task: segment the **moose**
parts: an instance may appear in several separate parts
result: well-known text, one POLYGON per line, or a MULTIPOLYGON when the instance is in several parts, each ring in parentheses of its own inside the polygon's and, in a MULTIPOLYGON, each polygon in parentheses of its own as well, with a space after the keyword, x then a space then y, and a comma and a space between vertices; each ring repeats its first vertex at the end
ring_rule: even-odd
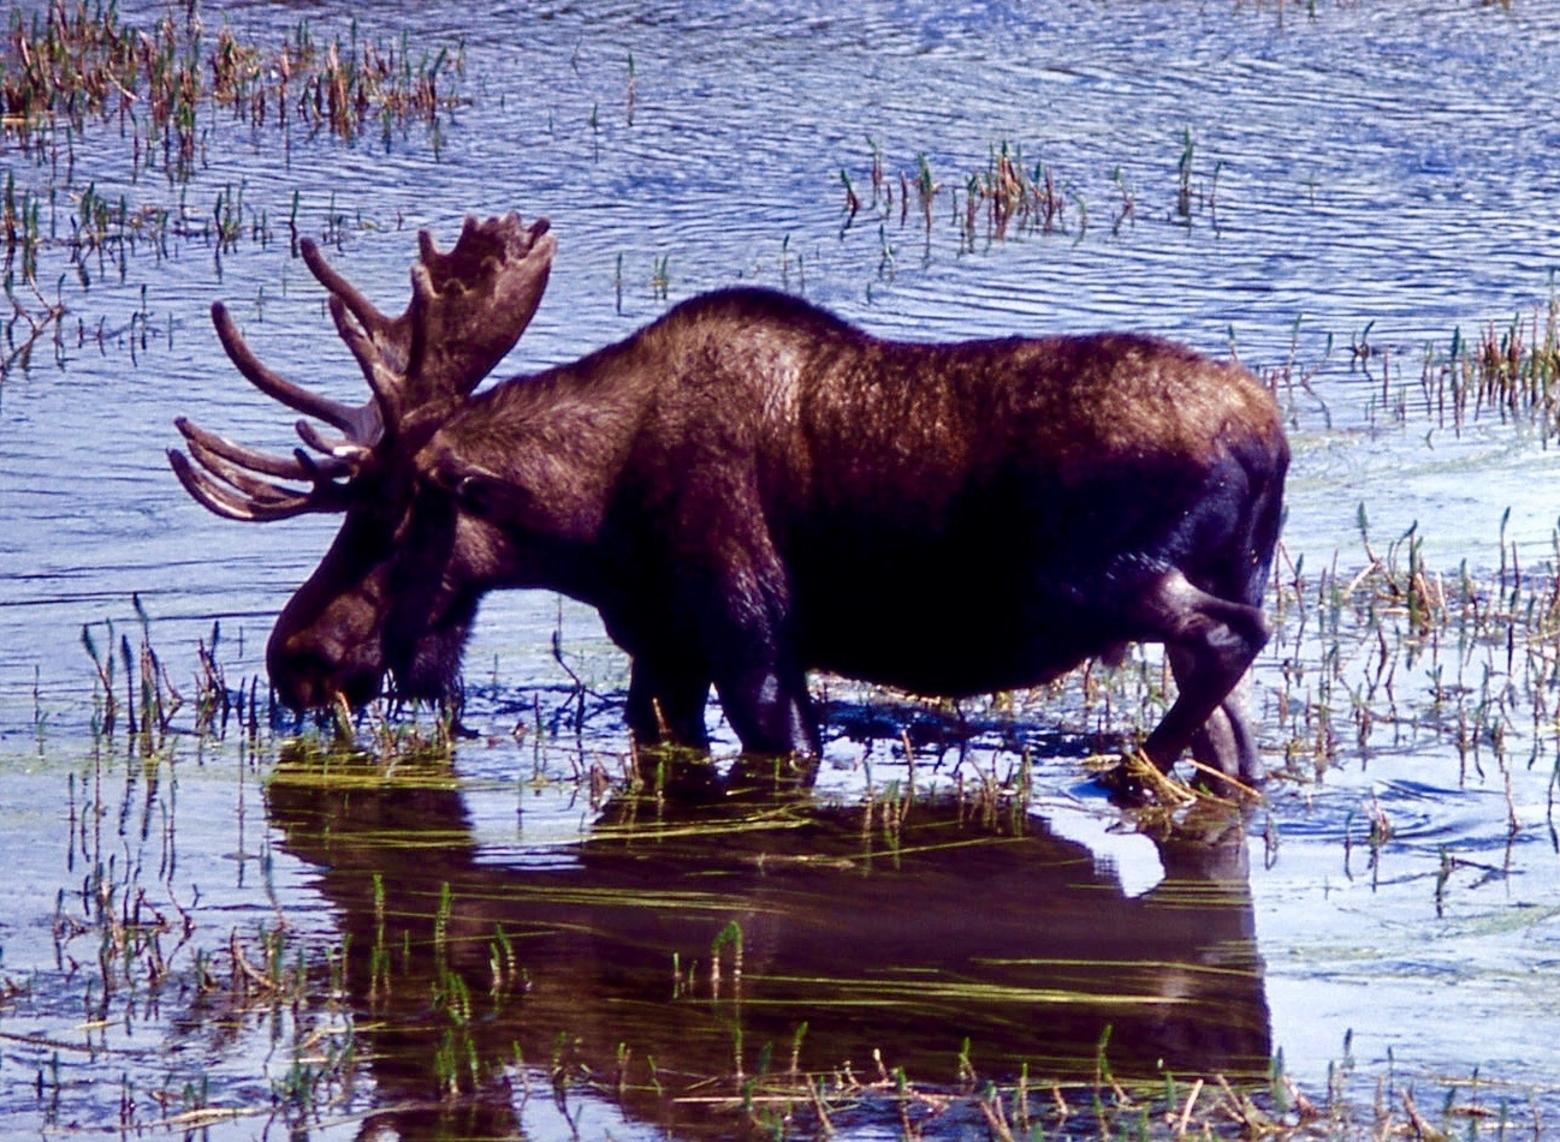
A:
POLYGON ((168 461, 188 492, 213 513, 243 521, 273 521, 315 511, 345 515, 324 560, 284 607, 267 644, 267 668, 279 698, 294 709, 369 702, 387 686, 401 699, 446 697, 458 681, 462 650, 485 591, 514 587, 548 587, 596 607, 612 640, 632 658, 625 719, 636 741, 708 748, 705 707, 711 685, 746 753, 819 756, 822 743, 807 672, 818 669, 928 695, 963 696, 1043 684, 1093 657, 1116 661, 1131 642, 1163 643, 1178 694, 1141 749, 1165 773, 1188 751, 1212 772, 1252 782, 1262 775, 1244 704, 1244 677, 1268 637, 1261 604, 1280 525, 1288 448, 1274 399, 1248 371, 1153 336, 1119 333, 927 343, 881 340, 800 298, 760 288, 728 288, 688 299, 623 341, 566 364, 473 391, 516 343, 540 304, 557 246, 547 221, 510 216, 466 223, 448 253, 422 231, 407 311, 390 319, 305 240, 301 256, 327 293, 330 316, 373 394, 359 407, 324 399, 259 361, 220 301, 211 309, 219 340, 238 370, 262 392, 340 434, 298 421, 299 447, 289 457, 251 449, 178 418, 190 455, 170 449, 168 461))

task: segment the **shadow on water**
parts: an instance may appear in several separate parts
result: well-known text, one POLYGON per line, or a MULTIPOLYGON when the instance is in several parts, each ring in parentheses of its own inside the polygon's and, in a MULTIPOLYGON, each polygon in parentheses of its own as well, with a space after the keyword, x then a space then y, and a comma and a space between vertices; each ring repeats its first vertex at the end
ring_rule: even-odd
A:
POLYGON ((507 1136, 524 1126, 534 1084, 547 1105, 575 1082, 612 1101, 627 1120, 688 1134, 730 1131, 733 1111, 782 1096, 810 1115, 809 1093, 851 1075, 864 1084, 893 1074, 965 1089, 1026 1076, 1048 1097, 1052 1086, 1156 1079, 1165 1075, 1265 1076, 1272 1051, 1262 962, 1257 953, 1243 822, 1219 815, 1155 841, 1167 876, 1151 891, 1132 898, 1084 846, 1059 836, 1023 806, 912 792, 846 807, 739 772, 705 795, 623 795, 611 799, 583 842, 563 849, 483 851, 461 789, 439 765, 387 776, 372 763, 296 753, 280 765, 267 789, 267 816, 337 914, 347 949, 345 989, 379 1109, 363 1127, 419 1137, 433 1130, 507 1136))

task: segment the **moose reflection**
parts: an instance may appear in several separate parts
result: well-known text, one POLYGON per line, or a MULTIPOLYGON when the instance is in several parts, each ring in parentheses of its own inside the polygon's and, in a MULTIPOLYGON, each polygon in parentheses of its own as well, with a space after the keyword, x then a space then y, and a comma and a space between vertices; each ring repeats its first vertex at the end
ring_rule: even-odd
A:
POLYGON ((826 1074, 845 1064, 875 1075, 874 1050, 920 1083, 957 1083, 955 1060, 966 1037, 981 1077, 1012 1081, 1026 1062, 1035 1082, 1089 1079, 1107 1026, 1110 1065, 1119 1076, 1263 1074, 1270 1058, 1269 1022, 1246 873, 1245 837, 1237 819, 1210 839, 1158 841, 1165 880, 1133 899, 1083 845, 1055 836, 1041 817, 921 795, 889 805, 826 805, 806 793, 737 795, 688 803, 624 797, 610 802, 584 842, 562 849, 484 851, 474 838, 464 796, 447 771, 379 781, 371 764, 298 758, 283 763, 267 790, 269 816, 287 850, 314 867, 318 889, 336 911, 347 947, 346 986, 380 1103, 404 1137, 437 1127, 504 1135, 520 1128, 515 1052, 536 1068, 558 1061, 586 1069, 626 1116, 686 1135, 731 1128, 695 1096, 736 1092, 735 1075, 787 1071, 797 1039, 800 1071, 826 1074), (462 1096, 453 1102, 435 1064, 440 1048, 459 1032, 462 1096), (474 1014, 457 1028, 429 995, 450 994, 453 975, 470 995, 474 1014), (741 958, 711 948, 734 921, 741 933, 741 958))

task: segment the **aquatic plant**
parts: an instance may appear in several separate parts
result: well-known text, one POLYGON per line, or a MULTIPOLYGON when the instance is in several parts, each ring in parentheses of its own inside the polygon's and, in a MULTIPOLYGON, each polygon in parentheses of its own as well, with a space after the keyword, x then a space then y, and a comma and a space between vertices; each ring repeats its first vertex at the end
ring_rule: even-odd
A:
POLYGON ((431 125, 464 101, 457 88, 464 69, 464 46, 413 47, 406 35, 390 43, 359 39, 355 21, 347 37, 320 41, 305 19, 281 45, 268 49, 244 40, 225 25, 212 36, 190 4, 181 20, 170 12, 144 29, 121 20, 117 5, 99 0, 52 0, 42 12, 12 8, 0 70, 0 100, 4 106, 4 127, 26 144, 46 145, 58 123, 79 131, 89 119, 114 117, 129 125, 148 162, 160 151, 163 167, 175 176, 188 177, 204 140, 206 108, 224 108, 253 126, 297 124, 351 139, 376 120, 386 127, 418 121, 431 125))
MULTIPOLYGON (((267 245, 278 236, 265 205, 246 201, 246 184, 224 185, 202 203, 191 199, 192 180, 223 123, 236 121, 256 130, 270 125, 288 148, 295 133, 325 133, 350 141, 379 123, 388 141, 392 128, 423 124, 437 148, 440 120, 466 100, 458 93, 465 66, 464 46, 374 40, 360 35, 354 21, 347 35, 325 39, 303 20, 273 49, 248 42, 224 24, 213 36, 192 5, 140 27, 123 19, 117 5, 99 0, 55 0, 40 9, 11 8, 0 50, 0 133, 48 179, 44 188, 29 187, 26 166, 6 170, 0 198, 0 262, 11 312, 5 320, 0 376, 31 363, 33 348, 51 338, 56 359, 64 361, 69 345, 64 287, 69 278, 84 291, 103 278, 127 280, 131 259, 144 250, 161 262, 179 241, 209 246, 218 261, 245 240, 267 245), (125 175, 95 169, 93 178, 77 181, 77 145, 89 127, 114 122, 129 154, 125 175), (124 187, 157 170, 178 193, 170 200, 138 200, 124 187), (46 300, 39 280, 42 274, 58 274, 53 301, 46 300), (49 254, 59 255, 55 266, 44 269, 49 254)), ((78 318, 74 345, 128 343, 133 358, 149 344, 145 308, 124 328, 78 318)), ((333 242, 364 219, 337 209, 333 199, 318 233, 333 242)), ((295 192, 285 234, 296 251, 300 239, 300 201, 295 192)))
MULTIPOLYGON (((939 203, 946 193, 949 220, 957 227, 962 250, 974 252, 978 243, 995 244, 1019 235, 1068 233, 1080 241, 1088 227, 1088 200, 1079 181, 1065 177, 1046 161, 1027 162, 1022 146, 1005 138, 989 145, 986 164, 951 182, 947 188, 934 176, 929 155, 923 151, 916 154, 913 171, 899 170, 895 179, 886 176, 884 148, 876 138, 868 136, 871 199, 864 207, 848 168, 841 167, 840 178, 845 190, 846 226, 863 208, 873 210, 884 223, 894 218, 897 192, 899 225, 908 223, 912 197, 929 238, 939 203)), ((1164 218, 1187 227, 1205 211, 1217 226, 1217 182, 1223 161, 1216 162, 1207 183, 1195 181, 1196 144, 1189 128, 1183 131, 1172 206, 1164 218)), ((1110 169, 1109 181, 1115 203, 1109 232, 1116 238, 1139 218, 1139 194, 1119 163, 1110 169)))
POLYGON ((1425 409, 1439 424, 1459 431, 1466 423, 1487 416, 1536 424, 1547 439, 1560 432, 1560 299, 1552 294, 1548 302, 1525 316, 1516 314, 1503 324, 1491 321, 1484 325, 1475 339, 1464 338, 1460 328, 1454 331, 1447 349, 1425 346, 1419 386, 1425 409))
POLYGON ((17 296, 11 273, 7 270, 4 280, 6 297, 12 307, 12 313, 4 327, 4 355, 0 359, 0 383, 4 380, 14 365, 27 365, 36 344, 52 334, 57 353, 61 345, 62 319, 68 311, 57 290, 55 301, 47 300, 31 278, 27 278, 33 301, 29 302, 17 296))

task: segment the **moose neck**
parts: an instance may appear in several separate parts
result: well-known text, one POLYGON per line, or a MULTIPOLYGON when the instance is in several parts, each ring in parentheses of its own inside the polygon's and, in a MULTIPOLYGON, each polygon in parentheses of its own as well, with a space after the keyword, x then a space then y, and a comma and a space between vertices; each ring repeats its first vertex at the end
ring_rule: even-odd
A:
POLYGON ((648 395, 636 336, 571 363, 535 374, 515 376, 473 399, 441 432, 444 444, 468 464, 497 476, 505 489, 492 521, 509 535, 524 558, 498 569, 494 586, 537 586, 556 590, 593 605, 600 605, 603 580, 611 577, 611 545, 603 541, 612 507, 631 454, 648 395))

